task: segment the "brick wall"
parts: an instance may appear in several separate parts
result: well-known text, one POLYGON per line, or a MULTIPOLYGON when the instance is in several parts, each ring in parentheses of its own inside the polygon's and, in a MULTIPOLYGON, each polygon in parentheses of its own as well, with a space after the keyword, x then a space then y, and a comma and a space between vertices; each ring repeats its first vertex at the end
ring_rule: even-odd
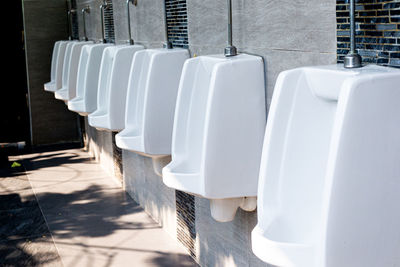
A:
MULTIPOLYGON (((400 67, 400 0, 356 0, 356 36, 357 48, 365 63, 374 63, 387 66, 400 67)), ((337 48, 338 62, 342 62, 344 56, 348 53, 350 45, 349 30, 349 0, 337 0, 337 48)))

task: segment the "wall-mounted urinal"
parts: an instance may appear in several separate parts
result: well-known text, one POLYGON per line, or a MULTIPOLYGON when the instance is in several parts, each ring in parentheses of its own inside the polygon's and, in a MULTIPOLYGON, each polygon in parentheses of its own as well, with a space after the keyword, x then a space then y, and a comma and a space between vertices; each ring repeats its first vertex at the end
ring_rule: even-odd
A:
POLYGON ((246 207, 247 204, 254 202, 254 198, 249 201, 244 197, 255 197, 257 193, 258 172, 266 120, 264 69, 262 57, 241 54, 234 57, 216 56, 203 56, 187 60, 184 66, 178 92, 173 132, 172 149, 172 162, 163 169, 163 181, 167 186, 196 195, 211 199, 211 214, 217 221, 228 221, 233 219, 238 207, 252 210, 256 206, 246 207))
POLYGON ((129 45, 119 45, 105 48, 103 53, 98 84, 97 103, 97 107, 95 111, 88 116, 89 125, 99 130, 114 131, 119 131, 123 129, 125 125, 125 112, 126 96, 132 60, 136 52, 144 49, 143 45, 135 45, 131 35, 131 25, 129 4, 132 3, 136 5, 136 1, 128 0, 126 1, 127 21, 128 27, 129 45))
POLYGON ((360 69, 346 69, 341 65, 319 67, 306 67, 281 73, 276 84, 269 115, 261 164, 258 198, 258 223, 252 233, 252 247, 255 254, 264 261, 279 266, 335 267, 340 266, 362 267, 371 266, 400 266, 400 234, 398 228, 400 224, 400 104, 400 70, 371 65, 360 69))
POLYGON ((88 116, 89 120, 89 125, 99 130, 118 131, 122 130, 125 125, 125 111, 126 95, 128 84, 130 69, 134 53, 145 48, 141 45, 119 45, 117 46, 111 46, 104 49, 100 70, 98 86, 97 105, 97 109, 88 116))
MULTIPOLYGON (((55 89, 54 93, 57 91, 62 89, 66 87, 67 85, 69 73, 70 68, 69 67, 71 54, 72 48, 75 43, 78 43, 78 41, 74 40, 72 41, 67 41, 65 44, 65 50, 63 51, 60 50, 60 52, 63 52, 64 56, 62 62, 62 66, 60 76, 61 83, 60 86, 57 85, 55 89)), ((60 48, 61 50, 61 45, 60 48)))
POLYGON ((67 101, 75 97, 76 93, 76 88, 78 68, 79 65, 82 48, 85 45, 94 43, 91 41, 86 41, 82 42, 75 42, 68 44, 66 52, 64 61, 66 62, 63 75, 63 85, 61 89, 55 91, 55 98, 60 100, 67 101))
MULTIPOLYGON (((189 53, 187 49, 176 48, 172 49, 163 48, 161 49, 150 49, 137 52, 134 57, 131 69, 128 88, 125 118, 125 129, 116 135, 116 143, 118 147, 136 152, 146 156, 152 157, 156 165, 157 160, 171 154, 172 131, 177 93, 179 85, 180 78, 185 60, 189 58, 189 53)), ((157 174, 161 175, 161 168, 155 168, 157 174)))
MULTIPOLYGON (((62 87, 62 81, 64 62, 65 55, 66 49, 68 44, 76 41, 58 41, 60 42, 56 42, 56 44, 53 50, 53 55, 51 71, 53 71, 54 52, 56 52, 54 71, 54 79, 54 83, 51 82, 47 84, 45 84, 44 89, 49 92, 54 92, 62 87)), ((51 78, 52 76, 53 74, 51 74, 51 78)))
MULTIPOLYGON (((114 45, 109 43, 106 43, 104 21, 104 9, 108 8, 109 2, 104 2, 99 6, 100 10, 100 20, 102 27, 102 43, 86 45, 82 47, 82 51, 78 68, 76 88, 76 95, 68 101, 68 109, 76 112, 83 116, 86 116, 97 109, 97 93, 100 68, 103 52, 105 48, 114 45)), ((87 6, 83 13, 84 14, 88 11, 87 6)))
POLYGON ((50 82, 44 84, 44 90, 47 91, 54 91, 55 89, 55 78, 56 74, 57 64, 58 53, 60 45, 63 41, 59 41, 55 42, 52 55, 51 66, 50 82))
POLYGON ((99 44, 87 45, 83 46, 80 60, 78 69, 76 89, 76 97, 68 101, 68 109, 76 112, 83 116, 86 116, 91 113, 95 111, 97 106, 97 93, 100 69, 102 57, 103 52, 105 48, 114 45, 112 44, 101 43, 99 44))
POLYGON ((232 44, 232 8, 231 1, 228 0, 228 44, 223 55, 205 56, 189 59, 185 62, 179 86, 174 122, 172 145, 172 161, 162 170, 163 182, 169 187, 195 195, 210 199, 211 216, 216 220, 223 222, 234 220, 238 206, 247 211, 253 211, 256 207, 256 202, 259 166, 266 118, 264 64, 262 57, 243 54, 237 54, 237 49, 232 44))

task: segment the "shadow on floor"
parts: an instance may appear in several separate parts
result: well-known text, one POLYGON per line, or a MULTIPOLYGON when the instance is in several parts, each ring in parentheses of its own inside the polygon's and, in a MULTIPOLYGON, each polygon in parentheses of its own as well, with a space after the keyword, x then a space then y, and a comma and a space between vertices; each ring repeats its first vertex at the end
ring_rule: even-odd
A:
MULTIPOLYGON (((40 209, 32 191, 24 195, 22 199, 20 194, 7 192, 0 187, 0 262, 0 266, 4 267, 19 266, 38 266, 46 263, 50 263, 54 266, 61 266, 61 261, 54 245, 52 242, 50 232, 43 217, 40 209)), ((17 168, 5 167, 0 170, 2 177, 12 177, 9 179, 19 178, 17 183, 25 188, 30 188, 29 181, 20 176, 21 169, 17 168)), ((0 179, 0 186, 2 183, 2 179, 0 179)))
MULTIPOLYGON (((42 246, 54 246, 50 237, 50 232, 41 211, 45 212, 47 220, 51 222, 51 234, 54 238, 71 240, 75 237, 106 237, 119 230, 130 230, 160 228, 157 223, 145 223, 123 220, 119 219, 125 215, 142 212, 142 208, 123 191, 119 190, 103 188, 99 185, 91 185, 86 188, 63 193, 46 192, 37 194, 35 198, 23 201, 18 193, 1 192, 1 178, 0 181, 0 266, 39 266, 50 262, 55 265, 59 259, 57 251, 47 247, 44 252, 39 251, 30 245, 37 243, 42 246), (40 209, 37 201, 39 199, 40 209)), ((21 167, 7 170, 0 170, 0 177, 9 178, 24 174, 24 166, 29 173, 43 168, 74 163, 80 163, 91 160, 75 154, 56 152, 50 154, 26 157, 21 167)), ((198 266, 187 254, 169 254, 154 250, 142 250, 143 253, 154 252, 156 256, 149 260, 149 266, 198 266)), ((119 250, 138 250, 124 247, 108 247, 108 243, 98 249, 110 249, 109 260, 107 266, 112 266, 113 258, 117 256, 119 250)), ((87 249, 84 244, 74 244, 82 247, 82 251, 87 249)))

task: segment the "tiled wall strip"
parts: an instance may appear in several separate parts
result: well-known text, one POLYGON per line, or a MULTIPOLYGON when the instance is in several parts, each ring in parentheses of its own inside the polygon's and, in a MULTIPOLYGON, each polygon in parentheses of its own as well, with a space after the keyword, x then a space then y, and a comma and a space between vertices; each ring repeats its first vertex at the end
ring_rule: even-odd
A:
MULTIPOLYGON (((387 66, 400 67, 400 0, 356 0, 356 21, 357 27, 356 34, 357 48, 365 63, 374 63, 387 66)), ((349 32, 349 0, 337 0, 337 48, 338 62, 342 62, 343 57, 348 53, 350 45, 349 32)))
POLYGON ((177 237, 179 242, 183 244, 193 258, 196 256, 195 245, 196 232, 195 221, 195 197, 186 193, 176 190, 176 203, 177 225, 177 237))
POLYGON ((115 43, 115 33, 114 28, 113 9, 113 5, 112 0, 106 0, 107 4, 108 4, 106 9, 104 11, 104 20, 105 38, 108 43, 115 43))
POLYGON ((167 21, 168 29, 168 37, 170 42, 176 47, 180 47, 187 48, 188 46, 188 41, 187 18, 187 11, 186 0, 166 0, 167 21))
MULTIPOLYGON (((79 12, 78 11, 71 14, 72 24, 72 32, 71 34, 73 39, 79 39, 79 33, 78 20, 78 16, 79 12)), ((75 11, 77 7, 76 0, 71 0, 69 4, 71 9, 75 9, 75 11)))

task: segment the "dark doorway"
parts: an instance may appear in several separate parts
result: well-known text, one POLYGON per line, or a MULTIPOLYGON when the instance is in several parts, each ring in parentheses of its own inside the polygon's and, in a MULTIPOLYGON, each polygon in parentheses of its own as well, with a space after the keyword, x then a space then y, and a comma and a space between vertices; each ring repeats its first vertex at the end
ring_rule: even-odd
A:
POLYGON ((2 43, 2 47, 7 51, 5 60, 3 61, 2 74, 3 79, 0 91, 0 143, 9 143, 25 141, 28 145, 30 142, 30 131, 29 114, 27 96, 27 81, 25 60, 23 22, 22 1, 7 1, 6 3, 8 16, 2 16, 7 19, 3 23, 3 35, 7 38, 2 43))

